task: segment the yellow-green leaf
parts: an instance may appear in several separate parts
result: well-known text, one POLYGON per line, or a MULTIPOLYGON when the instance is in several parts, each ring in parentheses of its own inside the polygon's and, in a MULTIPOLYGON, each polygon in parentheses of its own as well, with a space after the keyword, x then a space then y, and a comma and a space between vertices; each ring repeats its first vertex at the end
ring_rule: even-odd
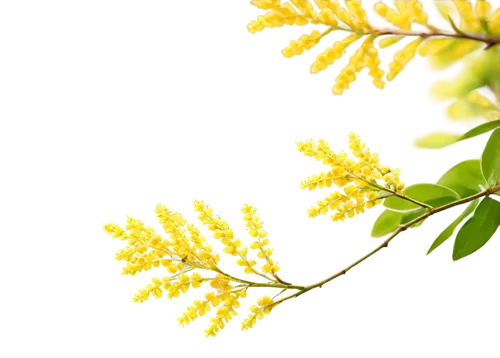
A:
POLYGON ((464 132, 456 129, 444 129, 442 128, 434 129, 424 133, 416 135, 410 142, 410 147, 418 151, 437 151, 449 148, 458 143, 464 142, 480 136, 496 128, 500 128, 500 120, 497 120, 480 124, 464 132))
POLYGON ((493 121, 484 123, 474 128, 467 132, 458 139, 457 142, 483 134, 493 130, 499 127, 500 127, 500 119, 493 121))
POLYGON ((455 230, 462 221, 468 216, 473 213, 478 203, 478 200, 474 200, 471 204, 469 204, 463 213, 450 225, 443 231, 433 243, 429 249, 427 255, 429 254, 443 243, 452 236, 455 230))
POLYGON ((497 128, 492 134, 490 138, 487 143, 481 158, 481 170, 485 179, 489 186, 494 186, 499 184, 500 174, 500 128, 497 128))
POLYGON ((379 212, 373 221, 372 225, 368 234, 368 240, 370 241, 383 240, 389 237, 389 235, 396 231, 403 218, 403 214, 401 212, 388 209, 384 209, 380 212, 379 212))
POLYGON ((420 138, 415 141, 415 145, 420 148, 431 149, 439 149, 454 143, 461 137, 455 134, 439 132, 434 133, 430 134, 420 138))
POLYGON ((495 238, 495 235, 500 227, 500 202, 491 196, 487 196, 480 199, 480 202, 469 220, 460 228, 455 236, 451 250, 451 258, 452 262, 456 262, 464 260, 475 254, 486 246, 489 242, 495 238))
POLYGON ((477 157, 474 158, 469 158, 461 160, 455 163, 447 169, 436 179, 434 183, 451 189, 457 193, 461 199, 478 193, 488 187, 488 185, 481 172, 481 160, 477 157))

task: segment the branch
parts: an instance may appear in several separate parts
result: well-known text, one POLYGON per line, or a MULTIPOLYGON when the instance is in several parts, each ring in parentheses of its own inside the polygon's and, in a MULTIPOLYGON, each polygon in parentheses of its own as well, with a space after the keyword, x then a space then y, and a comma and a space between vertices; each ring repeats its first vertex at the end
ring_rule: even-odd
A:
POLYGON ((350 270, 376 253, 385 247, 388 247, 389 242, 401 233, 409 228, 413 225, 437 213, 451 208, 460 205, 467 203, 482 197, 489 196, 489 195, 500 191, 500 185, 498 186, 492 187, 474 195, 468 197, 437 208, 433 208, 424 214, 403 225, 400 225, 398 229, 378 247, 366 255, 337 273, 315 284, 308 286, 294 294, 286 297, 273 303, 273 307, 291 298, 297 297, 315 288, 320 287, 336 278, 345 274, 350 270))
POLYGON ((424 38, 435 37, 445 37, 483 42, 488 45, 492 46, 500 43, 500 38, 489 36, 488 37, 480 35, 468 34, 461 31, 456 33, 441 31, 424 32, 412 31, 398 30, 400 29, 373 28, 373 35, 390 35, 411 36, 424 38))

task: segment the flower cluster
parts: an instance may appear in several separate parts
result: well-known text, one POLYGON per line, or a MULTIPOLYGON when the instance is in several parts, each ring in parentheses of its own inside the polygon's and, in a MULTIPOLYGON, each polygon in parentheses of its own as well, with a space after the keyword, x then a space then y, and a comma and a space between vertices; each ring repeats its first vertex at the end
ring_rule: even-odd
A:
POLYGON ((374 46, 374 40, 378 37, 382 37, 378 44, 380 48, 388 47, 411 35, 419 37, 396 52, 387 72, 386 80, 392 81, 407 65, 417 52, 424 56, 434 56, 433 62, 445 66, 484 46, 487 38, 500 38, 500 8, 493 12, 489 1, 477 0, 474 7, 469 0, 453 0, 453 8, 445 2, 435 2, 443 17, 451 22, 455 34, 444 32, 429 24, 428 15, 424 10, 421 2, 417 0, 394 0, 394 8, 381 1, 376 2, 373 7, 375 13, 394 26, 394 29, 377 28, 371 25, 361 0, 344 0, 345 8, 336 0, 314 0, 315 6, 309 0, 291 0, 283 3, 279 0, 252 0, 251 4, 267 12, 248 24, 248 29, 252 34, 268 28, 281 27, 285 25, 296 25, 301 26, 309 24, 326 27, 323 32, 315 30, 309 35, 304 35, 293 41, 281 52, 287 58, 299 55, 315 46, 327 35, 333 32, 351 32, 348 36, 335 42, 318 55, 310 68, 310 72, 314 74, 323 71, 344 55, 349 46, 364 36, 368 37, 350 59, 348 64, 337 77, 331 92, 340 96, 356 78, 355 74, 367 67, 375 86, 380 89, 384 88, 384 71, 378 67, 380 63, 377 50, 374 46), (425 28, 428 32, 412 32, 413 24, 425 28), (458 28, 453 21, 454 12, 458 13, 460 22, 458 28), (477 40, 468 36, 463 36, 463 31, 478 36, 477 40))
POLYGON ((194 200, 193 205, 201 222, 207 226, 216 240, 220 240, 224 247, 223 251, 227 254, 238 257, 238 265, 245 267, 245 272, 266 279, 265 283, 245 280, 225 273, 219 267, 220 257, 206 241, 197 228, 186 221, 180 213, 171 211, 163 205, 156 205, 156 215, 169 238, 163 238, 150 227, 146 227, 138 220, 129 217, 124 230, 117 224, 110 223, 104 225, 104 230, 113 238, 119 238, 123 241, 127 240, 128 245, 116 254, 116 260, 127 262, 123 269, 123 274, 132 275, 155 268, 164 267, 171 276, 153 278, 151 283, 134 295, 132 302, 143 303, 151 297, 160 298, 166 295, 169 299, 178 297, 181 293, 185 293, 191 288, 195 289, 201 287, 204 282, 208 282, 210 286, 216 292, 207 292, 203 300, 195 300, 193 306, 189 306, 178 320, 179 324, 183 326, 210 311, 212 307, 216 308, 215 316, 210 319, 209 327, 205 331, 207 337, 213 337, 237 314, 236 310, 240 307, 239 299, 246 297, 246 291, 252 287, 274 287, 286 290, 290 284, 284 282, 276 275, 280 268, 272 259, 273 250, 268 247, 270 242, 254 207, 250 205, 243 205, 244 221, 250 235, 255 240, 248 246, 257 252, 257 257, 264 261, 260 272, 255 268, 256 260, 247 257, 249 247, 242 247, 241 240, 235 238, 229 224, 213 213, 212 209, 201 201, 194 200), (199 272, 192 270, 204 270, 211 274, 203 278, 199 272))
POLYGON ((276 305, 271 297, 267 295, 257 300, 257 305, 259 306, 253 305, 250 308, 251 314, 249 314, 247 319, 242 322, 241 330, 247 330, 253 327, 257 322, 257 318, 262 319, 266 315, 270 313, 272 309, 276 305))
POLYGON ((308 210, 308 217, 314 217, 327 214, 331 209, 336 211, 331 217, 334 222, 343 221, 369 209, 382 202, 384 198, 394 195, 403 196, 402 191, 405 184, 399 180, 401 170, 381 165, 378 155, 365 148, 365 144, 358 136, 352 132, 349 136, 349 148, 356 159, 349 158, 345 152, 336 153, 331 150, 329 144, 325 141, 320 139, 317 143, 312 140, 297 143, 298 151, 321 162, 329 167, 329 171, 314 175, 301 182, 300 188, 312 190, 330 187, 334 184, 339 188, 343 188, 343 192, 333 192, 308 210))

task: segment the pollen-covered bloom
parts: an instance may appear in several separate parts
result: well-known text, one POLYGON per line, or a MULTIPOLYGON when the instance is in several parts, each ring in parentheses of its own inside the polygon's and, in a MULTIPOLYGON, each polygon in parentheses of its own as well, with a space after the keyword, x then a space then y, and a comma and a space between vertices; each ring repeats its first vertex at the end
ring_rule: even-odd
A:
POLYGON ((251 315, 250 313, 247 318, 242 323, 241 330, 247 330, 253 327, 256 323, 258 319, 263 319, 264 315, 268 315, 271 311, 276 305, 271 297, 267 295, 257 300, 257 305, 250 306, 251 315))
POLYGON ((248 231, 251 237, 256 238, 250 245, 250 249, 258 250, 257 257, 265 261, 261 269, 265 273, 269 273, 274 276, 281 268, 275 263, 271 257, 274 251, 268 247, 270 241, 267 237, 267 232, 263 228, 263 224, 257 215, 257 209, 251 205, 245 205, 242 209, 242 213, 244 214, 243 218, 248 231))
MULTIPOLYGON (((154 267, 163 268, 170 276, 152 278, 152 282, 135 294, 132 301, 138 303, 146 302, 151 296, 158 299, 166 296, 170 299, 178 297, 189 290, 201 287, 204 282, 208 282, 210 286, 216 292, 208 292, 203 300, 195 300, 193 305, 188 307, 178 320, 179 324, 183 326, 206 314, 212 307, 216 308, 215 316, 211 318, 209 326, 205 331, 207 337, 215 336, 236 314, 236 310, 240 307, 239 299, 246 297, 246 290, 255 285, 262 285, 262 282, 254 282, 237 278, 223 272, 217 265, 220 259, 219 255, 212 252, 212 248, 194 225, 188 223, 180 213, 172 211, 163 205, 157 205, 156 214, 168 237, 164 239, 150 227, 145 227, 141 221, 129 217, 124 230, 117 224, 110 223, 104 225, 104 230, 114 238, 118 238, 129 243, 127 247, 119 251, 116 257, 119 261, 125 261, 124 274, 134 274, 154 267), (208 277, 202 277, 195 269, 209 272, 208 277)), ((250 216, 246 219, 247 227, 256 241, 249 246, 254 249, 259 249, 257 256, 266 262, 262 269, 264 273, 257 272, 254 268, 256 261, 247 257, 248 247, 241 248, 241 241, 235 238, 230 226, 219 217, 213 214, 212 209, 199 201, 194 201, 194 206, 199 218, 213 233, 213 237, 224 244, 224 252, 233 256, 239 256, 238 264, 246 267, 245 272, 256 274, 267 280, 266 285, 278 282, 264 274, 269 273, 274 276, 280 268, 271 261, 272 250, 267 247, 269 241, 253 206, 245 205, 243 211, 250 216)), ((283 288, 285 284, 279 283, 279 288, 283 288)))
POLYGON ((160 280, 159 278, 153 278, 152 280, 153 284, 147 285, 145 289, 141 289, 133 298, 133 302, 141 303, 147 300, 151 294, 156 298, 161 298, 162 296, 163 290, 165 290, 169 299, 178 297, 181 292, 186 293, 190 287, 195 288, 199 288, 203 282, 207 280, 202 278, 198 272, 194 272, 190 278, 187 274, 181 274, 170 277, 164 277, 160 280))
POLYGON ((248 248, 245 247, 241 248, 242 244, 241 240, 234 237, 234 234, 228 223, 221 219, 220 217, 213 214, 213 210, 202 202, 195 200, 193 203, 196 212, 200 212, 198 217, 202 223, 206 225, 209 230, 213 231, 213 237, 216 239, 221 241, 224 246, 225 244, 224 252, 233 256, 238 256, 237 265, 245 267, 245 273, 249 274, 253 273, 254 274, 260 275, 253 267, 255 264, 255 260, 247 258, 248 248))
MULTIPOLYGON (((187 236, 183 235, 177 236, 180 232, 173 233, 170 240, 164 239, 150 227, 145 227, 142 222, 133 218, 129 217, 124 231, 116 224, 108 224, 104 225, 104 230, 114 238, 121 238, 122 242, 126 240, 128 245, 117 253, 115 257, 118 261, 125 261, 126 265, 123 268, 123 275, 134 275, 142 271, 147 271, 154 267, 158 267, 162 266, 170 268, 169 272, 174 273, 178 270, 182 270, 183 264, 188 259, 192 264, 200 267, 204 265, 194 254, 196 251, 211 250, 209 246, 200 244, 198 249, 194 249, 193 244, 187 236)), ((171 226, 178 228, 179 221, 183 218, 177 214, 172 214, 177 224, 171 226)), ((181 225, 185 225, 184 221, 181 225)))
POLYGON ((329 167, 329 171, 314 175, 301 182, 301 188, 313 190, 325 187, 331 187, 334 183, 338 188, 343 188, 343 192, 333 192, 308 210, 308 216, 313 217, 335 211, 332 216, 332 221, 341 221, 354 216, 381 203, 384 198, 391 195, 401 195, 405 184, 399 181, 400 170, 381 165, 378 154, 370 151, 356 134, 352 133, 349 136, 349 147, 355 159, 348 158, 347 153, 341 152, 337 154, 331 150, 329 144, 321 139, 317 143, 312 140, 297 143, 298 151, 321 162, 329 167))

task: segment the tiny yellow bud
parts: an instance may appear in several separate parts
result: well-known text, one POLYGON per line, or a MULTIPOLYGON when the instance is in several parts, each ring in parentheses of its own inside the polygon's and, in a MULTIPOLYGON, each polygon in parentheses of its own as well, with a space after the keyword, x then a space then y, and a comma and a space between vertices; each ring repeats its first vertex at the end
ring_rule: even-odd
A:
POLYGON ((245 298, 247 296, 247 292, 246 291, 242 291, 244 292, 239 293, 239 295, 241 298, 245 298))
POLYGON ((228 307, 222 306, 218 308, 216 315, 219 317, 221 317, 225 316, 228 312, 228 307))
POLYGON ((271 271, 273 273, 275 273, 279 271, 280 270, 280 266, 279 266, 275 264, 273 266, 272 264, 271 271))
POLYGON ((382 175, 379 171, 375 171, 373 175, 374 178, 377 179, 382 179, 383 176, 382 175))
POLYGON ((271 271, 271 267, 270 265, 266 263, 266 265, 265 263, 262 267, 262 271, 266 273, 272 272, 271 271))
POLYGON ((372 167, 371 169, 368 165, 365 165, 361 170, 361 174, 363 174, 365 176, 370 175, 372 171, 372 167))
POLYGON ((216 240, 217 239, 221 238, 223 234, 221 230, 218 229, 214 231, 213 236, 216 240))
POLYGON ((201 279, 201 275, 197 272, 196 272, 192 274, 191 279, 191 280, 196 281, 201 279))
POLYGON ((260 243, 258 241, 254 241, 256 242, 252 242, 250 245, 250 248, 253 249, 258 249, 260 247, 260 243))
POLYGON ((253 305, 251 306, 250 307, 250 311, 253 313, 257 313, 259 309, 257 306, 253 305))
POLYGON ((240 258, 236 260, 236 265, 240 267, 244 267, 247 266, 247 261, 245 259, 241 258, 240 258))
POLYGON ((236 250, 234 247, 230 246, 227 246, 223 248, 224 253, 225 253, 229 255, 233 254, 236 250))
POLYGON ((393 181, 392 174, 390 173, 388 173, 384 175, 384 182, 388 184, 391 184, 393 181))
POLYGON ((264 306, 267 306, 271 304, 272 302, 273 304, 273 298, 272 300, 271 296, 266 296, 268 295, 264 296, 264 306))
POLYGON ((167 270, 169 273, 173 274, 177 272, 177 266, 174 264, 172 263, 168 265, 167 270))
POLYGON ((156 247, 160 242, 160 237, 158 236, 156 236, 152 238, 149 242, 151 245, 151 246, 156 247))
POLYGON ((213 292, 208 292, 205 294, 205 298, 210 301, 215 297, 213 296, 215 296, 213 292))

